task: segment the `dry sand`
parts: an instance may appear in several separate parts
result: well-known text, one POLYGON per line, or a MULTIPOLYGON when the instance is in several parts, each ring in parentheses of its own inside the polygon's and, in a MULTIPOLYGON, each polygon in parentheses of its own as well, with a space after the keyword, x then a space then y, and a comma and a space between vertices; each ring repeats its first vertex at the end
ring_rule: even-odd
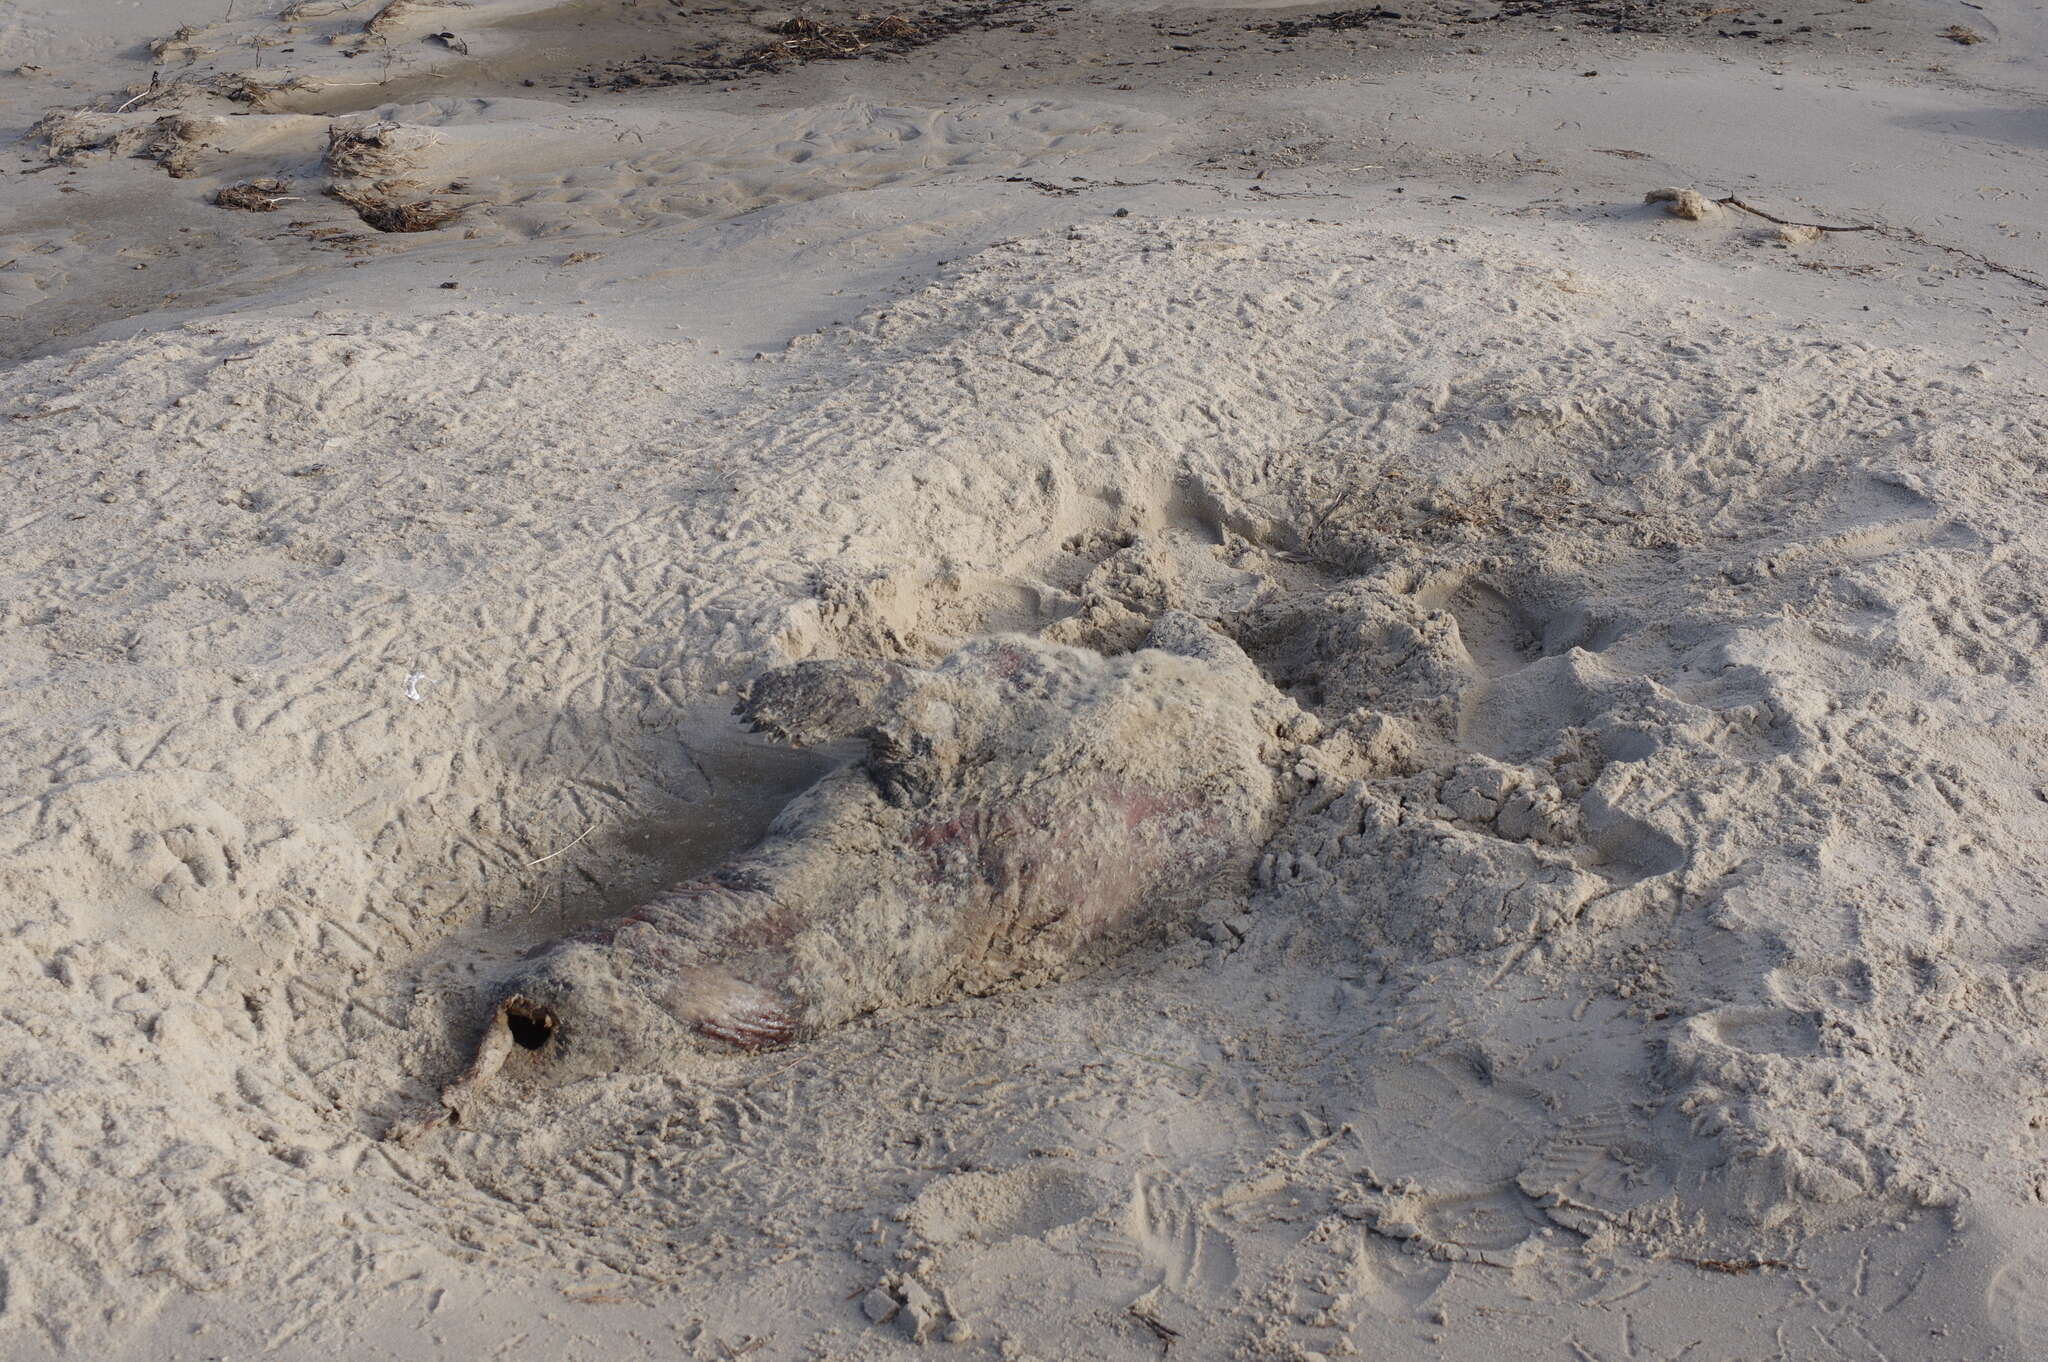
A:
POLYGON ((0 313, 0 1356, 87 1358, 1299 1359, 2022 1359, 2048 1356, 2048 380, 2048 21, 2023 0, 1416 6, 1387 11, 1014 3, 873 14, 656 3, 0 0, 0 313), (751 677, 805 657, 934 659, 1005 630, 1118 653, 1169 609, 1208 620, 1320 723, 1280 754, 1287 804, 1252 877, 1163 939, 1067 982, 871 1016, 798 1048, 489 1088, 456 1125, 392 1143, 461 1067, 523 950, 735 855, 846 752, 779 749, 729 717, 751 677), (1642 196, 1667 185, 1854 232, 1797 232, 1729 206, 1683 221, 1642 196))

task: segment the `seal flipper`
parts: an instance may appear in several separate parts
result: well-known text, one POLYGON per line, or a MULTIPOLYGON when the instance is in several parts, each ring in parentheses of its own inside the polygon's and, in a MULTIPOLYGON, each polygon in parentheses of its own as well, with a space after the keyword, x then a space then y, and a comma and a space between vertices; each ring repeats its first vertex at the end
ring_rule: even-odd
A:
POLYGON ((951 764, 946 755, 950 738, 950 708, 930 693, 932 675, 895 663, 845 660, 803 661, 765 673, 754 681, 744 702, 734 711, 754 729, 800 747, 854 738, 865 741, 870 749, 863 766, 887 801, 900 807, 926 804, 951 764))
POLYGON ((893 712, 904 696, 916 686, 917 674, 905 666, 879 661, 811 660, 771 670, 756 678, 735 711, 754 731, 767 733, 795 747, 810 747, 869 734, 871 729, 893 712))
POLYGON ((665 1002, 678 1018, 687 1022, 698 1035, 744 1050, 760 1050, 788 1044, 798 1038, 799 1028, 791 1007, 774 992, 713 967, 685 970, 676 979, 665 1002))

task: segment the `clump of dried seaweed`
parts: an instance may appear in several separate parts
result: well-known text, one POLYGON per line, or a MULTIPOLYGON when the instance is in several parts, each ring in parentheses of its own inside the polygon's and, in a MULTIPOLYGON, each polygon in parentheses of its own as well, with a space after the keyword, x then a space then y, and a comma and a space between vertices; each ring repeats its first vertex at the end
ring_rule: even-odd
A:
POLYGON ((456 222, 466 210, 466 206, 432 198, 408 198, 405 194, 409 181, 383 181, 366 187, 332 185, 325 191, 328 195, 348 205, 367 226, 384 233, 410 233, 430 231, 456 222))
POLYGON ((390 0, 364 23, 364 34, 376 37, 385 36, 395 24, 409 12, 420 7, 416 0, 390 0))
POLYGON ((735 65, 744 68, 771 68, 786 63, 855 58, 874 44, 912 42, 920 35, 917 26, 898 14, 874 18, 854 28, 825 23, 800 14, 774 27, 780 39, 741 55, 735 65))
POLYGON ((182 57, 189 61, 201 54, 201 50, 195 40, 200 36, 200 29, 187 23, 172 33, 155 39, 148 43, 147 48, 154 60, 160 63, 175 57, 182 57))
POLYGON ((182 77, 168 81, 154 80, 147 86, 131 86, 123 92, 129 97, 112 112, 119 113, 151 108, 204 107, 220 99, 265 110, 273 107, 275 97, 285 93, 314 88, 313 83, 301 77, 291 77, 276 81, 262 81, 244 73, 218 75, 196 80, 182 77))
POLYGON ((635 60, 610 67, 605 85, 613 89, 728 81, 741 74, 768 75, 814 60, 888 59, 964 32, 1026 27, 1037 10, 1010 0, 959 0, 882 14, 859 13, 846 25, 826 23, 804 15, 781 21, 770 30, 779 40, 737 50, 720 41, 703 42, 690 52, 635 60))
POLYGON ((466 6, 468 0, 389 0, 364 23, 363 34, 368 37, 388 40, 389 35, 399 22, 411 16, 414 12, 431 7, 466 6))
POLYGON ((1341 31, 1364 27, 1377 21, 1402 19, 1401 13, 1375 5, 1369 8, 1334 11, 1310 16, 1250 24, 1248 29, 1281 38, 1293 38, 1317 31, 1341 31))
POLYGON ((280 204, 294 198, 286 192, 290 186, 284 181, 272 178, 259 178, 224 186, 215 193, 213 203, 220 208, 257 212, 275 212, 280 204))
POLYGON ((339 121, 330 124, 323 164, 330 174, 343 179, 369 179, 390 178, 417 168, 417 155, 440 139, 430 130, 387 122, 339 121))
POLYGON ((197 154, 206 148, 206 139, 222 131, 223 121, 216 117, 170 114, 156 120, 136 155, 156 161, 172 178, 185 178, 195 172, 197 154))
POLYGON ((52 161, 75 164, 96 151, 154 160, 176 179, 188 176, 195 170, 197 153, 205 148, 207 138, 220 132, 223 125, 218 118, 177 113, 146 120, 87 110, 63 110, 51 112, 30 128, 27 138, 41 143, 52 161))
POLYGON ((24 140, 39 143, 52 161, 74 163, 94 151, 114 149, 114 143, 134 125, 111 115, 78 108, 50 111, 30 127, 24 135, 24 140))
POLYGON ((274 108, 277 95, 316 88, 313 82, 301 77, 292 77, 276 82, 258 80, 245 74, 219 76, 213 81, 214 92, 233 102, 247 104, 258 109, 274 108))

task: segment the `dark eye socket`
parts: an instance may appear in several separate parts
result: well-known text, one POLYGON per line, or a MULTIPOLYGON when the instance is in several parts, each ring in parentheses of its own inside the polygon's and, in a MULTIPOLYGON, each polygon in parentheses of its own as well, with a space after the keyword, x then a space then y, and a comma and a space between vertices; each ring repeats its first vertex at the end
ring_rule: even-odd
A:
POLYGON ((530 1051, 539 1051, 548 1044, 558 1027, 557 1019, 548 1008, 523 1002, 506 1008, 506 1027, 516 1045, 530 1051))

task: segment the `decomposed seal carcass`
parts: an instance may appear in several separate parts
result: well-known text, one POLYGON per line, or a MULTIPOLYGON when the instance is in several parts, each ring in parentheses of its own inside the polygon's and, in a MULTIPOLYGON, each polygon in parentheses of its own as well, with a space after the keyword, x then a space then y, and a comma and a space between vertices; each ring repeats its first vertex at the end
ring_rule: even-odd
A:
POLYGON ((1210 896, 1240 888, 1276 814, 1275 733, 1301 717, 1234 644, 1191 616, 1170 613, 1157 620, 1142 650, 1112 657, 1014 635, 973 641, 929 670, 886 661, 805 661, 763 674, 738 710, 755 728, 802 747, 857 737, 867 745, 864 759, 833 772, 785 807, 759 846, 713 873, 672 888, 629 914, 540 946, 506 984, 470 1070, 443 1094, 444 1112, 415 1130, 448 1118, 513 1054, 562 1073, 608 1072, 669 1062, 681 1050, 744 1051, 795 1043, 862 1014, 1058 980, 1172 924, 1210 896))

